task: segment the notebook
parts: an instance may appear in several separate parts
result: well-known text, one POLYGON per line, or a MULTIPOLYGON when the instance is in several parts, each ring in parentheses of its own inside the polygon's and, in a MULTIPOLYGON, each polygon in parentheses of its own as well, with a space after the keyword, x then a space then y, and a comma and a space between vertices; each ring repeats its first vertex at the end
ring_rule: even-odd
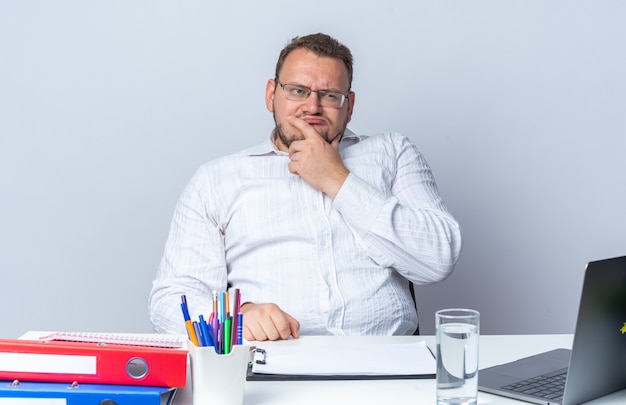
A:
POLYGON ((479 371, 478 390, 538 404, 549 404, 570 405, 583 403, 622 389, 626 388, 626 256, 589 262, 586 268, 572 350, 558 349, 512 362, 484 369, 479 371), (561 392, 551 391, 542 381, 543 377, 561 379, 561 392))
POLYGON ((183 340, 177 335, 158 335, 148 334, 108 333, 80 332, 65 332, 57 331, 37 338, 41 341, 62 341, 81 342, 102 343, 150 347, 179 348, 183 348, 183 340))

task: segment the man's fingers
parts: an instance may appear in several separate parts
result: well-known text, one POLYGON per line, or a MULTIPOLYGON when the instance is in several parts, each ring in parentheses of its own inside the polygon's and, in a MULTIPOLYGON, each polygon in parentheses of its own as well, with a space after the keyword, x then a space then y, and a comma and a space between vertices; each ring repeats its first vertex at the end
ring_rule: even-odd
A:
POLYGON ((256 340, 260 341, 267 340, 267 336, 262 336, 257 330, 256 334, 255 331, 252 325, 246 324, 244 324, 243 329, 243 338, 249 341, 256 340))
POLYGON ((303 120, 297 117, 293 116, 287 116, 287 121, 297 129, 300 130, 305 140, 314 137, 322 137, 310 124, 303 120))
POLYGON ((299 338, 299 333, 300 323, 294 318, 288 315, 289 319, 290 333, 295 339, 299 338))
POLYGON ((245 339, 258 341, 269 340, 288 339, 290 336, 299 337, 299 322, 283 311, 275 304, 257 304, 246 308, 243 334, 245 339))
POLYGON ((274 340, 278 339, 278 336, 282 339, 287 339, 294 334, 292 334, 292 328, 296 328, 296 335, 299 330, 299 323, 292 317, 286 313, 282 311, 279 313, 274 313, 271 319, 272 323, 271 327, 272 331, 272 334, 276 333, 278 335, 273 339, 268 335, 270 338, 270 340, 274 340))
POLYGON ((308 124, 303 120, 294 116, 290 115, 287 116, 287 121, 292 125, 298 129, 303 130, 307 128, 308 124))

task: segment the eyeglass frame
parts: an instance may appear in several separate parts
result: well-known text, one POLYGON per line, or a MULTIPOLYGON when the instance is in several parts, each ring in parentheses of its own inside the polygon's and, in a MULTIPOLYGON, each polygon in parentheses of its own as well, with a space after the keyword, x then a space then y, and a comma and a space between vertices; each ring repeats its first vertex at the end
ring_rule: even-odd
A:
POLYGON ((352 92, 349 89, 347 95, 339 91, 324 89, 317 90, 313 90, 306 86, 297 84, 289 83, 282 83, 276 76, 275 80, 276 84, 282 88, 286 95, 286 98, 291 101, 298 101, 302 102, 308 99, 311 95, 311 93, 317 93, 318 102, 324 107, 333 108, 339 109, 343 107, 345 103, 349 98, 352 92), (322 105, 322 102, 320 97, 320 93, 333 94, 338 94, 342 96, 341 102, 339 106, 335 107, 322 105), (303 90, 306 90, 306 97, 302 100, 293 100, 288 97, 289 92, 285 90, 284 86, 294 86, 303 90))

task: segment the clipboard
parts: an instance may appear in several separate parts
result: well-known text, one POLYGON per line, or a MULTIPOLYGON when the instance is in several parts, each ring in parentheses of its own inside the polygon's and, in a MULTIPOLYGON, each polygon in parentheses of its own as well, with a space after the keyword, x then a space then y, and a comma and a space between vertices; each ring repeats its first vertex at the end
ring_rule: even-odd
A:
POLYGON ((248 381, 361 380, 412 379, 435 379, 436 371, 435 357, 424 341, 415 343, 385 344, 366 344, 331 346, 289 346, 273 345, 266 348, 252 346, 249 365, 246 380, 248 381))
POLYGON ((402 375, 388 375, 390 374, 380 375, 313 375, 301 374, 297 375, 293 374, 266 374, 256 373, 252 371, 252 364, 248 368, 246 379, 248 381, 311 381, 334 380, 383 380, 406 379, 434 379, 437 374, 424 374, 402 375))

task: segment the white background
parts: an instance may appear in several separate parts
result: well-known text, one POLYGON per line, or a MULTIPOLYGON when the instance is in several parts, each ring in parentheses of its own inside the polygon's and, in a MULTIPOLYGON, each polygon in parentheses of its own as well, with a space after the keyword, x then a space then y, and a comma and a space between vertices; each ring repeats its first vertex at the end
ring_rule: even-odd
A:
POLYGON ((351 48, 355 58, 356 107, 351 129, 367 134, 393 130, 408 135, 429 160, 446 203, 462 225, 465 247, 454 274, 441 284, 417 288, 422 333, 433 333, 435 309, 455 306, 472 307, 482 312, 482 333, 573 333, 584 267, 589 260, 626 254, 626 22, 626 1, 585 1, 487 0, 475 1, 319 0, 315 2, 236 0, 224 2, 191 0, 95 1, 0 0, 0 337, 16 337, 28 330, 150 332, 147 310, 148 294, 161 256, 175 202, 196 167, 209 160, 256 144, 267 138, 273 122, 263 103, 265 81, 272 76, 278 52, 291 37, 322 31, 333 35, 351 48))

